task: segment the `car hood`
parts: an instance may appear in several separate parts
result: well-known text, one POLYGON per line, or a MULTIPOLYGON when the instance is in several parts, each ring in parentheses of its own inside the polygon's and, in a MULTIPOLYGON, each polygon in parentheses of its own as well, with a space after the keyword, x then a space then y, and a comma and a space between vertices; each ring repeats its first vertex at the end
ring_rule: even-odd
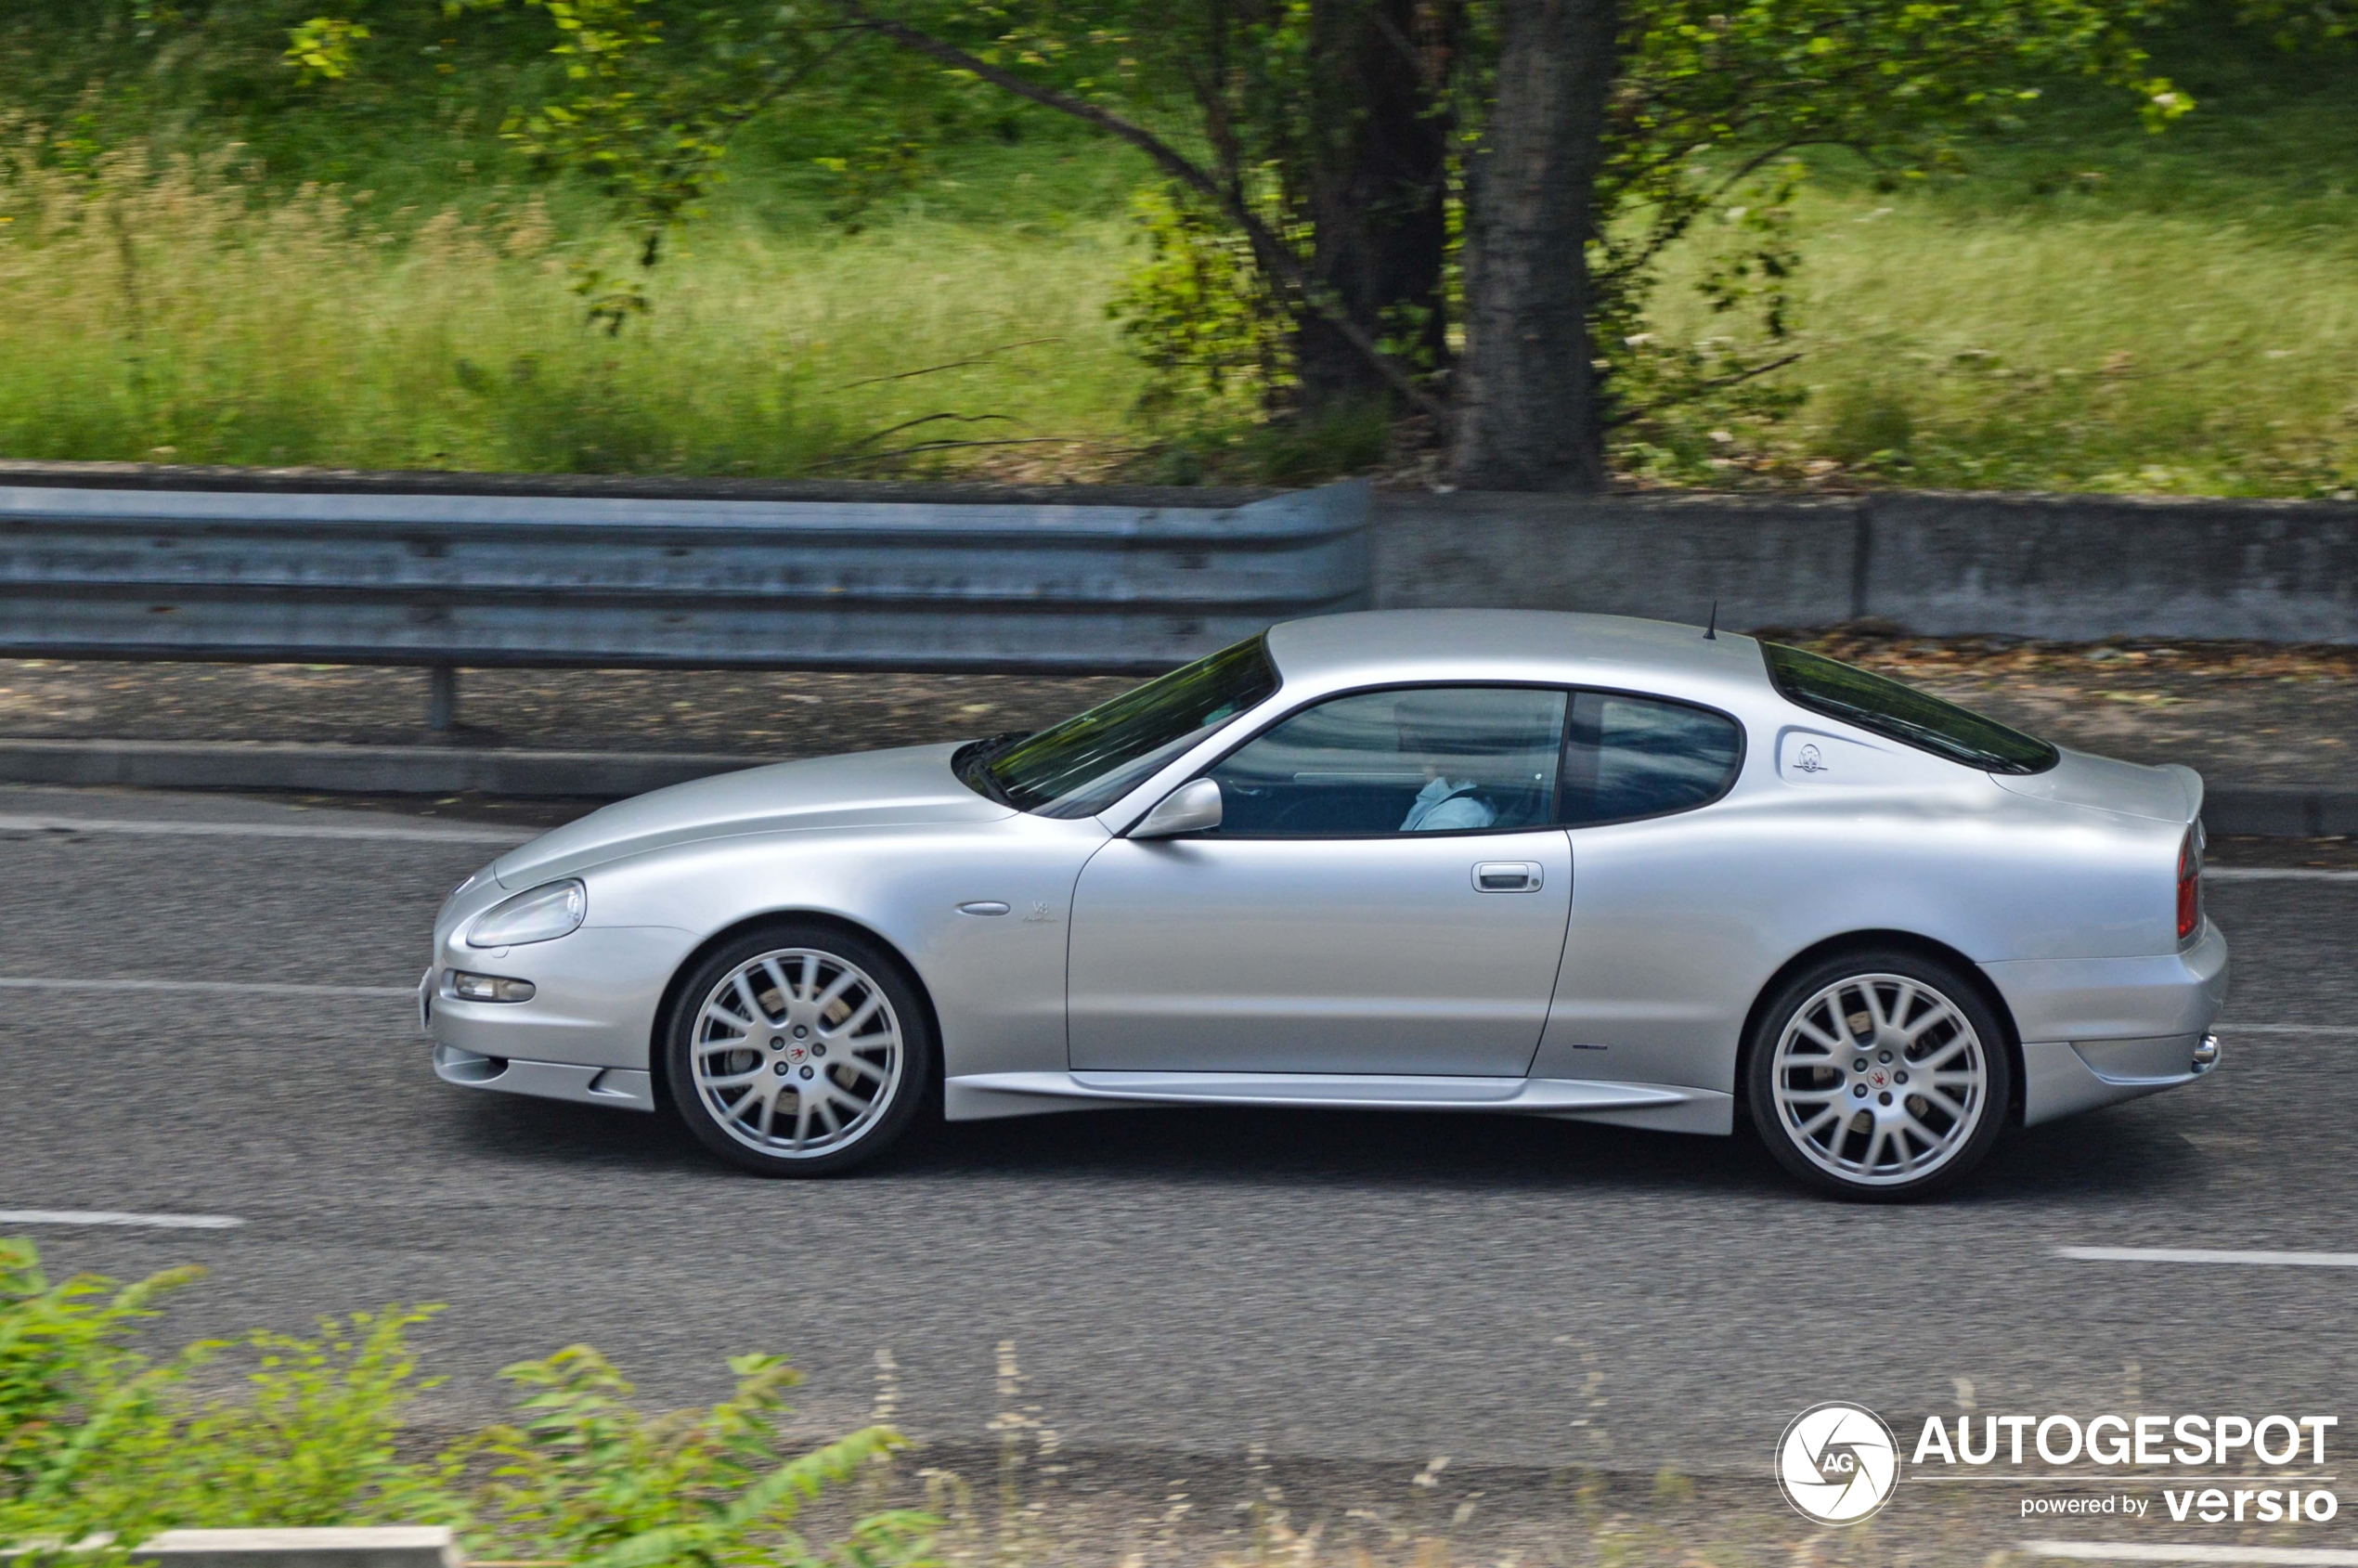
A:
POLYGON ((984 798, 959 782, 949 765, 955 743, 787 762, 693 781, 614 804, 541 836, 497 860, 492 872, 503 887, 517 888, 561 876, 623 856, 680 842, 754 833, 997 820, 1012 815, 1012 809, 984 798))
POLYGON ((2055 767, 2041 773, 2023 775, 1991 774, 1996 783, 2009 791, 2035 798, 2174 823, 2190 823, 2199 812, 2203 797, 2203 780, 2191 769, 2176 764, 2158 766, 2141 765, 2058 747, 2060 760, 2055 767))

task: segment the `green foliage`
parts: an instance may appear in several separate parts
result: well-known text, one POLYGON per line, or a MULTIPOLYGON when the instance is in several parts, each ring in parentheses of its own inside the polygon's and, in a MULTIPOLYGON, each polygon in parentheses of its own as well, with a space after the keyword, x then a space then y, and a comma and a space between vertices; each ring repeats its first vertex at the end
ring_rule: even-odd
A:
POLYGON ((1148 246, 1147 259, 1129 271, 1107 308, 1153 375, 1141 408, 1163 413, 1198 392, 1220 401, 1241 390, 1265 398, 1287 385, 1292 374, 1286 346, 1290 319, 1254 265, 1248 242, 1181 191, 1144 190, 1135 198, 1134 218, 1148 246))
POLYGON ((62 1496, 117 1430, 150 1419, 160 1391, 182 1370, 182 1363, 158 1367, 123 1342, 140 1322, 156 1315, 155 1299, 199 1277, 202 1271, 188 1267, 160 1273, 129 1287, 85 1274, 51 1285, 40 1266, 37 1251, 30 1241, 0 1237, 0 1508, 62 1496))
POLYGON ((404 1336, 431 1313, 398 1309, 323 1322, 318 1340, 258 1330, 236 1346, 201 1341, 160 1362, 123 1342, 163 1292, 193 1281, 200 1270, 172 1270, 127 1287, 90 1275, 49 1285, 30 1242, 0 1238, 0 1539, 78 1540, 100 1533, 132 1543, 161 1528, 317 1523, 449 1518, 456 1512, 428 1473, 394 1457, 400 1413, 419 1387, 404 1336), (200 1398, 191 1376, 234 1347, 251 1358, 246 1399, 200 1398))
POLYGON ((1314 485, 1378 468, 1392 455, 1395 412, 1380 400, 1338 403, 1282 418, 1196 406, 1176 409, 1154 424, 1154 440, 1134 457, 1125 472, 1142 482, 1171 485, 1314 485))
POLYGON ((2287 52, 2320 47, 2346 49, 2358 42, 2358 6, 2350 0, 2236 0, 2235 18, 2242 26, 2265 35, 2278 48, 2287 52))
POLYGON ((395 1450, 404 1410, 416 1395, 443 1380, 420 1377, 406 1335, 441 1309, 393 1307, 321 1319, 317 1339, 256 1329, 241 1342, 253 1364, 244 1400, 209 1402, 197 1408, 136 1482, 142 1490, 178 1483, 188 1495, 208 1497, 220 1524, 317 1524, 435 1520, 453 1511, 438 1494, 432 1471, 398 1461, 395 1450))
POLYGON ((367 25, 342 19, 321 17, 311 19, 290 30, 290 43, 282 57, 286 63, 297 70, 304 82, 339 80, 348 75, 354 67, 356 45, 372 36, 367 25))
POLYGON ((104 1531, 131 1541, 160 1529, 446 1521, 458 1513, 431 1468, 402 1462, 395 1454, 403 1411, 417 1393, 439 1380, 418 1380, 406 1332, 432 1316, 434 1309, 393 1309, 321 1320, 317 1339, 259 1330, 232 1344, 207 1344, 205 1357, 234 1351, 249 1364, 244 1398, 201 1398, 187 1384, 195 1360, 174 1363, 157 1395, 85 1452, 71 1476, 28 1497, 52 1533, 67 1523, 66 1536, 104 1531))
POLYGON ((805 1504, 903 1446, 896 1432, 874 1425, 805 1454, 785 1455, 777 1426, 796 1374, 779 1358, 758 1354, 734 1358, 735 1393, 712 1407, 648 1418, 630 1404, 631 1385, 586 1345, 506 1369, 523 1393, 516 1424, 491 1428, 425 1464, 398 1457, 404 1408, 436 1380, 421 1380, 406 1336, 434 1310, 393 1308, 323 1320, 317 1339, 257 1330, 238 1343, 251 1364, 243 1398, 201 1397, 189 1375, 227 1345, 206 1342, 154 1364, 121 1342, 158 1292, 188 1281, 196 1271, 175 1271, 125 1289, 89 1276, 50 1286, 29 1242, 0 1240, 0 1541, 65 1544, 109 1533, 118 1543, 100 1568, 115 1568, 127 1546, 165 1528, 454 1523, 479 1547, 599 1568, 650 1568, 686 1562, 706 1568, 929 1568, 933 1519, 902 1510, 869 1514, 837 1541, 814 1546, 790 1528, 805 1504), (471 1497, 465 1477, 487 1471, 471 1497))
POLYGON ((541 1361, 511 1366, 503 1374, 524 1390, 519 1424, 489 1430, 469 1445, 494 1464, 481 1504, 485 1530, 506 1556, 563 1559, 599 1568, 643 1568, 679 1561, 705 1564, 921 1562, 931 1523, 921 1515, 895 1512, 869 1516, 834 1549, 818 1552, 789 1528, 803 1504, 903 1445, 887 1427, 869 1427, 805 1455, 782 1457, 775 1423, 784 1412, 783 1393, 800 1380, 784 1361, 758 1354, 730 1360, 738 1380, 732 1397, 706 1409, 646 1419, 629 1403, 632 1388, 603 1356, 578 1344, 541 1361))

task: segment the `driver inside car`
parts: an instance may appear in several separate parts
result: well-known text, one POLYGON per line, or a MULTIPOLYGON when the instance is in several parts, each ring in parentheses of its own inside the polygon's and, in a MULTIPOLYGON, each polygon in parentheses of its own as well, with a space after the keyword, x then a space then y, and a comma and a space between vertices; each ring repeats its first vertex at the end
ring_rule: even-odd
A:
POLYGON ((1423 757, 1422 769, 1428 782, 1419 792, 1402 823, 1401 832, 1476 830, 1492 826, 1498 813, 1482 793, 1482 784, 1471 779, 1454 779, 1446 773, 1444 758, 1450 749, 1445 699, 1418 696, 1403 698, 1393 707, 1403 757, 1423 757))

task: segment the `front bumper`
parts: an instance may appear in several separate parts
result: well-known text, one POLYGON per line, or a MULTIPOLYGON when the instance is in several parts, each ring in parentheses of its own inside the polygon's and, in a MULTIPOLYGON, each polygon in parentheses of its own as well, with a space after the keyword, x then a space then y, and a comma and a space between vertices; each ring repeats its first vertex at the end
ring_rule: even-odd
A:
POLYGON ((2214 1070, 2220 1056, 2204 1045, 2225 1000, 2229 970, 2227 943, 2219 929, 2207 922, 2196 940, 2177 953, 2149 957, 2083 960, 2020 960, 1981 965, 2011 1009, 2021 1040, 2025 1071, 2023 1121, 2028 1126, 2185 1084, 2214 1070))
POLYGON ((695 941, 691 933, 666 927, 587 927, 548 942, 489 952, 463 949, 446 932, 419 987, 421 1030, 434 1042, 434 1065, 438 1078, 455 1085, 649 1110, 655 1108, 651 1042, 665 989, 695 941), (456 996, 449 978, 454 968, 530 981, 536 988, 531 1000, 520 1003, 473 1001, 456 996))
POLYGON ((437 1043, 433 1049, 434 1070, 443 1082, 460 1086, 651 1111, 656 1109, 651 1071, 486 1056, 437 1043))

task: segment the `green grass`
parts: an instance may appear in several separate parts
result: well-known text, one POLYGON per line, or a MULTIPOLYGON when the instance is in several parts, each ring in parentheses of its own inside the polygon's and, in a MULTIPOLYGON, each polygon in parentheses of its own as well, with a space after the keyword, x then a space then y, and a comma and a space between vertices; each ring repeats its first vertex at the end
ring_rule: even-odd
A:
MULTIPOLYGON (((403 121, 398 92, 368 87, 342 117, 272 89, 247 151, 222 153, 230 111, 164 113, 126 86, 90 112, 79 174, 55 168, 0 185, 0 452, 7 457, 766 474, 972 472, 1008 477, 1306 478, 1377 460, 1382 434, 1360 418, 1309 433, 1253 428, 1234 406, 1140 414, 1146 378, 1104 307, 1138 252, 1127 202, 1149 173, 1134 156, 1030 110, 947 149, 911 185, 842 221, 840 194, 787 127, 761 127, 734 154, 731 182, 648 279, 654 308, 613 337, 588 326, 567 281, 584 261, 629 270, 585 193, 531 190, 489 131, 489 91, 419 79, 430 109, 403 121), (170 160, 172 149, 215 150, 216 173, 170 160)), ((2202 107, 2163 136, 2147 136, 2119 101, 2061 84, 2012 131, 1964 149, 1971 175, 1882 189, 1840 156, 1821 158, 1799 207, 1798 361, 1772 380, 1807 395, 1782 419, 1689 408, 1639 427, 1622 460, 1640 478, 1682 484, 1873 484, 2299 496, 2358 489, 2358 58, 2288 58, 2232 38, 2189 32, 2156 51, 2202 107)), ((1675 260, 1652 325, 1674 343, 1725 330, 1683 283, 1692 257, 1675 260)), ((54 111, 73 71, 56 66, 38 91, 54 111)), ((32 81, 20 50, 0 85, 32 81)))
MULTIPOLYGON (((2358 59, 2294 60, 2196 33, 2164 42, 2160 62, 2196 91, 2201 108, 2162 136, 2148 135, 2120 110, 2065 85, 2012 134, 1965 148, 1970 175, 1881 191, 1841 159, 1825 159, 1798 209, 1800 361, 1775 380, 1808 393, 1799 411, 1780 422, 1684 420, 1660 434, 1667 472, 1960 486, 2271 496, 2332 495, 2358 489, 2358 125, 2347 108, 2358 94, 2358 59)), ((1662 298, 1660 327, 1674 339, 1716 330, 1687 292, 1674 286, 1662 298)))
POLYGON ((596 250, 563 237, 529 204, 478 217, 378 220, 343 198, 317 195, 250 207, 243 193, 188 172, 123 166, 87 188, 58 178, 18 188, 0 232, 0 281, 13 307, 0 318, 0 449, 11 457, 551 471, 776 473, 870 472, 879 454, 939 440, 1033 444, 956 448, 955 458, 1009 473, 1108 461, 1134 434, 1126 421, 1142 377, 1103 312, 1128 236, 1120 218, 1086 214, 979 224, 939 215, 914 198, 856 235, 814 223, 791 230, 727 210, 692 230, 650 279, 654 308, 614 335, 585 324, 568 268, 596 250))

